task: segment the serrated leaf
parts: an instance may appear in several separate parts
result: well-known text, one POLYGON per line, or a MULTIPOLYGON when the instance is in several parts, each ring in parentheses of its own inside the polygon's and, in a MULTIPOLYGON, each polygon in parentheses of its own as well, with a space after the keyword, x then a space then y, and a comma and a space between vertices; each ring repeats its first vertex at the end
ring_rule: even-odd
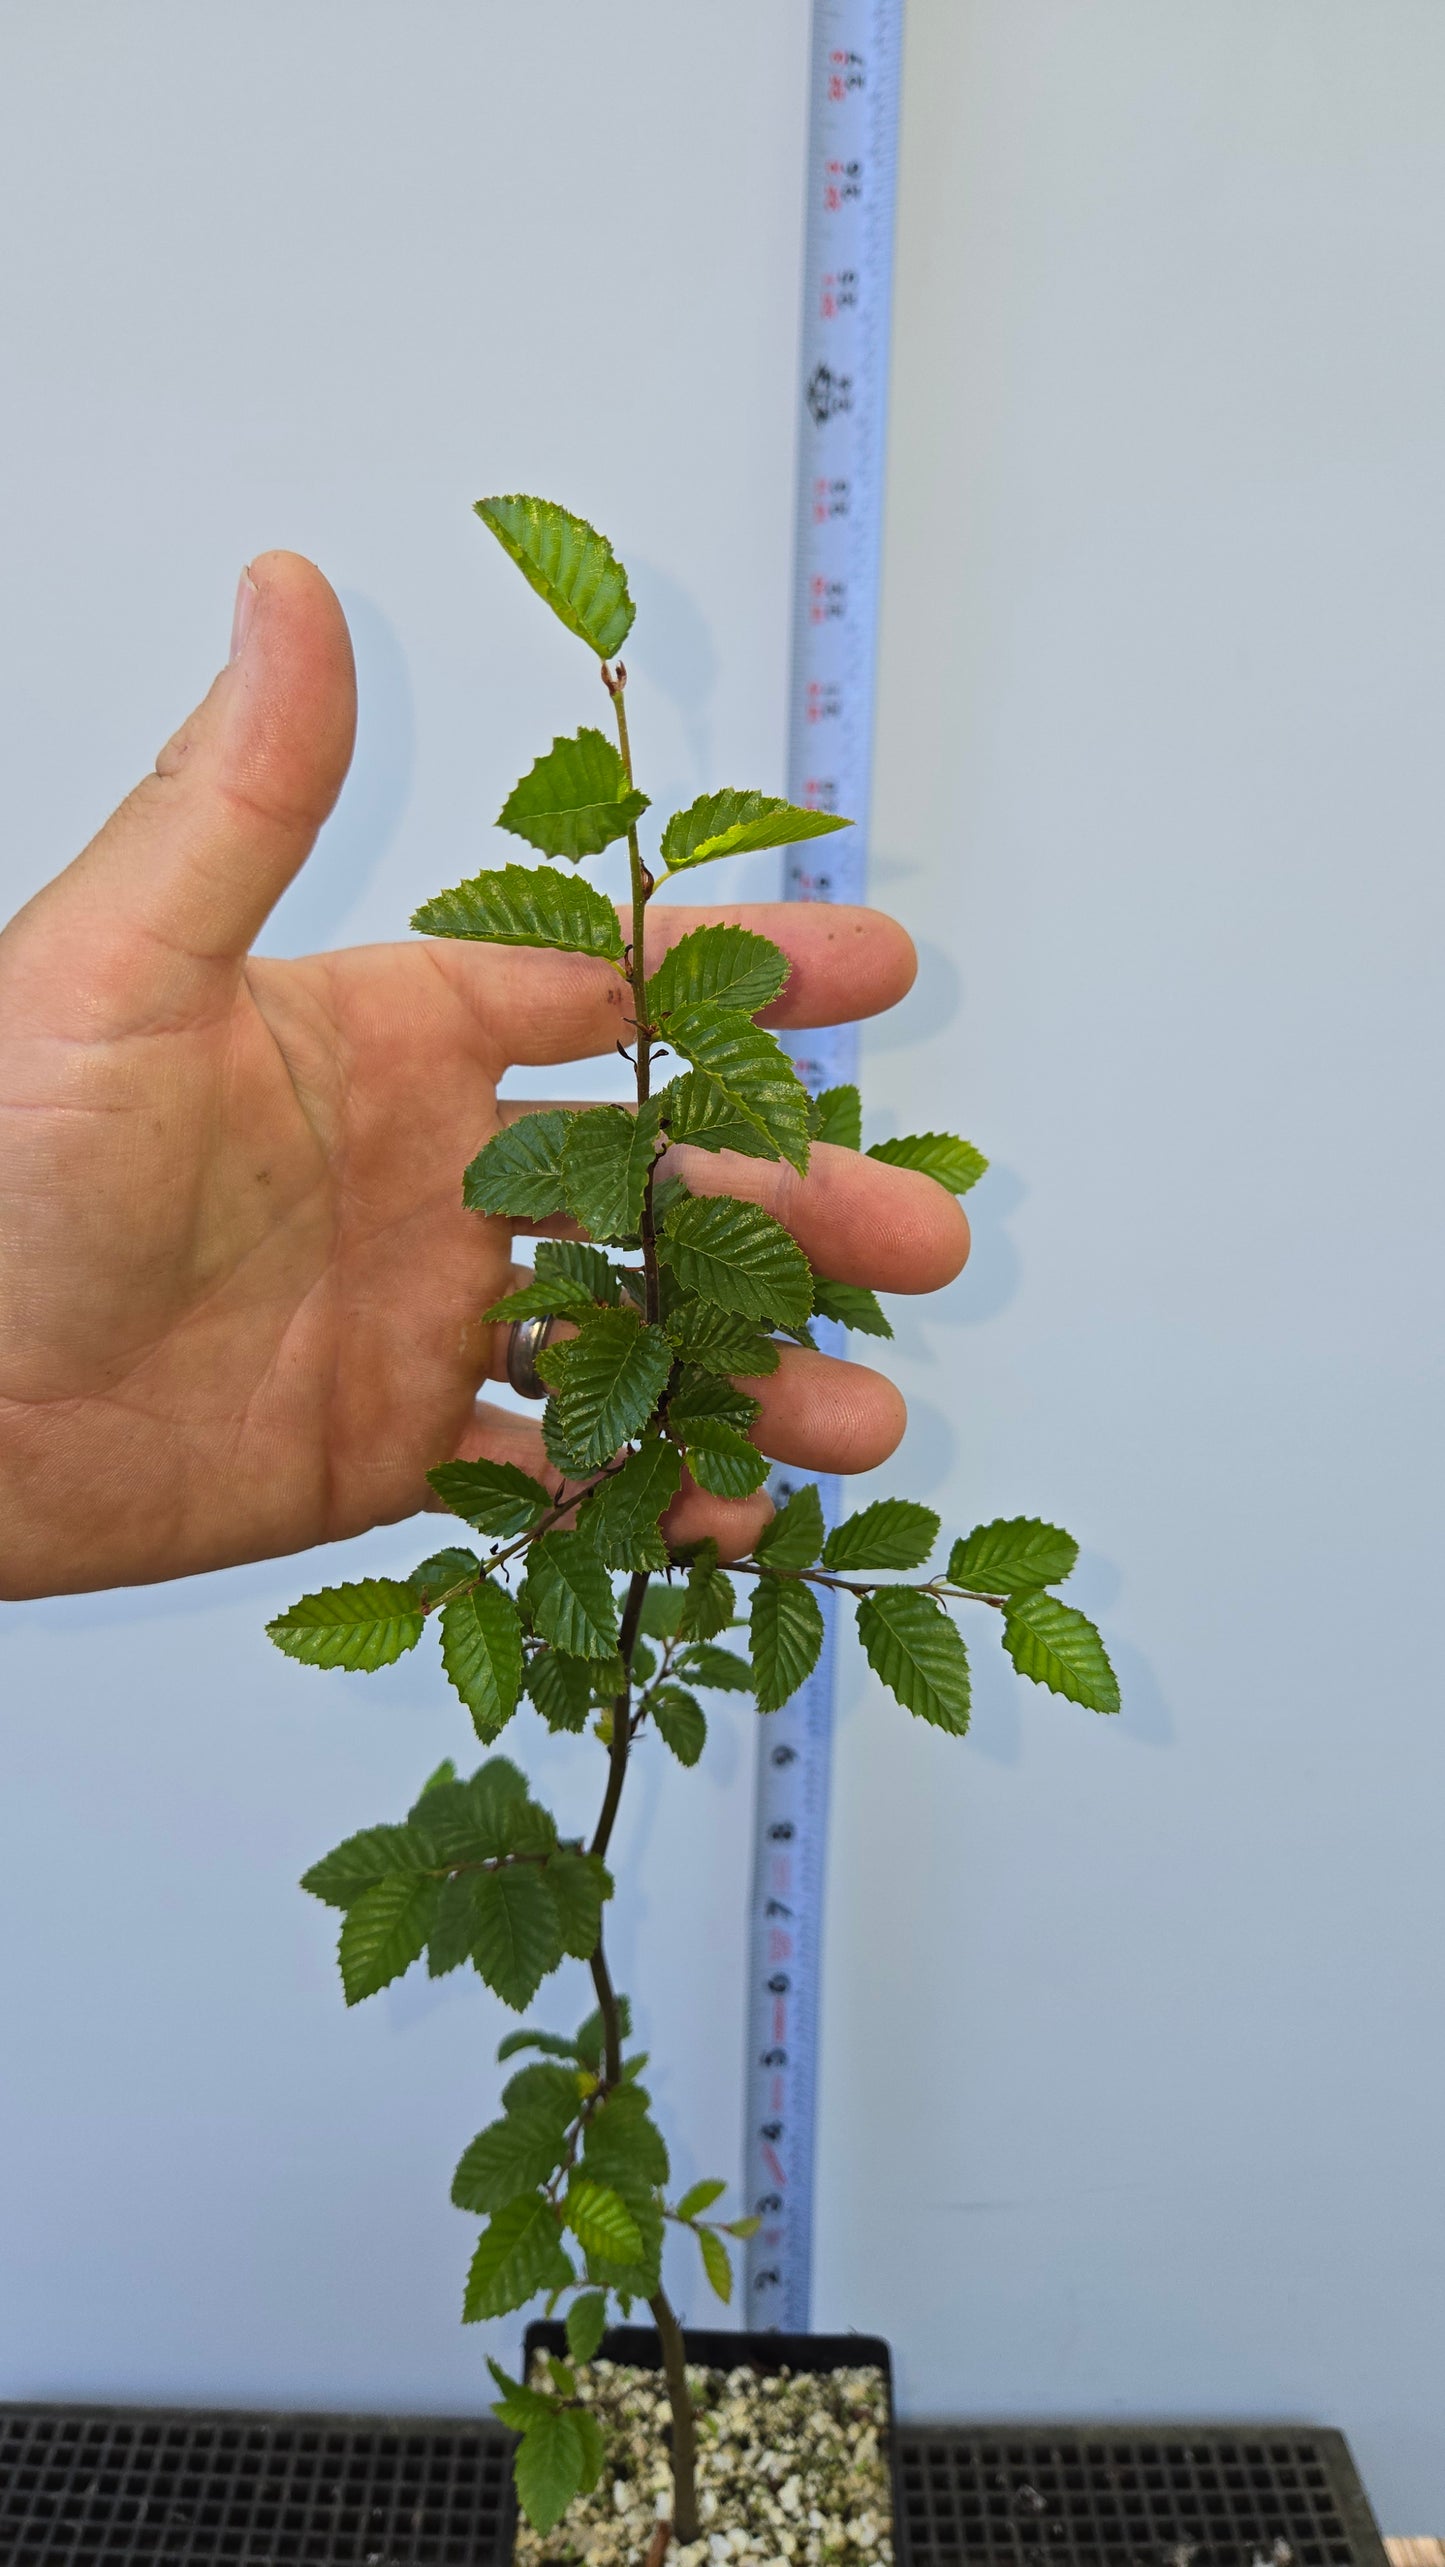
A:
POLYGON ((492 2413, 511 2430, 523 2431, 539 2417, 552 2412, 552 2401, 511 2378, 492 2357, 487 2356, 487 2365, 497 2386, 504 2394, 493 2406, 492 2413))
POLYGON ((823 1550, 824 1565, 831 1570, 887 1568, 911 1569, 924 1563, 937 1540, 941 1521, 934 1511, 913 1501, 883 1498, 841 1522, 829 1534, 823 1550))
POLYGON ((837 1322, 855 1333, 891 1338, 894 1331, 875 1294, 866 1288, 839 1283, 816 1275, 814 1281, 814 1307, 816 1316, 837 1322))
POLYGON ((503 2091, 502 2102, 506 2112, 544 2113, 554 2119, 559 2130, 566 2130, 576 2117, 581 2099, 581 2090, 576 2070, 537 2061, 519 2070, 508 2082, 503 2091))
POLYGON ((555 1899, 564 1949, 572 1958, 590 1960, 600 1939, 603 1903, 612 1895, 612 1878, 599 1857, 567 1848, 552 1856, 546 1874, 555 1899))
POLYGON ((514 1714, 521 1691, 523 1672, 522 1632, 516 1606, 507 1590, 491 1579, 448 1603, 441 1613, 441 1648, 444 1671, 471 1715, 479 1738, 490 1744, 514 1714))
POLYGON ((715 2230, 701 2228, 697 2233, 702 2259, 708 2280, 718 2297, 725 2303, 729 2303, 732 2297, 733 2279, 731 2260, 727 2249, 715 2230))
POLYGON ((1104 1714, 1117 1713, 1121 1705, 1118 1683, 1097 1629, 1081 1612, 1046 1593, 1038 1592, 1011 1597, 1004 1612, 1003 1645, 1018 1671, 1082 1706, 1104 1714))
POLYGON ((612 1307, 620 1298, 623 1275, 602 1249, 589 1243, 549 1239, 539 1241, 533 1258, 537 1281, 579 1286, 594 1302, 612 1307))
POLYGON ((441 1595, 461 1579, 480 1575, 481 1564, 476 1554, 458 1546, 444 1549, 431 1555, 408 1574, 406 1581, 418 1604, 424 1609, 434 1604, 441 1595))
POLYGON ((561 1962, 563 1944, 557 1904, 543 1867, 533 1863, 507 1864, 480 1877, 476 1894, 477 1930, 472 1949, 472 1961, 486 1984, 514 2011, 524 2011, 544 1978, 561 1962))
POLYGON ((685 1298, 676 1300, 663 1323, 670 1340, 687 1362, 711 1373, 764 1378, 776 1371, 780 1359, 777 1344, 735 1313, 685 1298))
POLYGON ((617 1652, 619 1634, 616 1604, 608 1571, 590 1542, 578 1533, 548 1533, 533 1544, 529 1553, 524 1599, 538 1632, 558 1649, 574 1657, 605 1659, 617 1652))
POLYGON ((676 1628, 679 1637, 687 1641, 708 1640, 730 1625, 735 1616, 736 1598, 732 1581, 716 1567, 716 1544, 710 1543, 689 1569, 686 1591, 676 1628))
POLYGON ((604 960, 622 969, 624 952, 620 921, 614 904, 584 879, 567 877, 543 868, 510 865, 480 872, 420 905, 410 921, 417 932, 441 937, 572 952, 604 960))
POLYGON ((893 1139, 871 1145, 867 1155, 885 1164, 909 1168, 928 1175, 952 1193, 964 1194, 986 1173, 989 1161, 971 1144, 950 1134, 926 1133, 893 1139))
POLYGON ((267 1625, 268 1636, 286 1655, 311 1666, 369 1672, 393 1662, 417 1644, 424 1625, 412 1587, 394 1579, 371 1578, 308 1594, 267 1625))
POLYGON ((504 1757, 492 1757, 463 1784, 438 1786, 412 1813, 411 1828, 436 1866, 490 1860, 509 1850, 513 1811, 527 1802, 527 1783, 517 1767, 504 1757))
POLYGON ((458 1780, 457 1770, 452 1759, 448 1757, 442 1760, 423 1784, 418 1799, 418 1805, 427 1794, 445 1786, 455 1785, 458 1780))
POLYGON ((420 1873, 427 1867, 427 1850, 410 1826, 383 1825, 357 1832, 312 1866, 302 1877, 300 1886, 318 1899, 343 1909, 384 1879, 407 1872, 420 1873))
POLYGON ((647 2094, 636 2085, 616 2088, 599 2111, 590 2118, 584 2134, 584 2159, 588 2172, 631 2200, 638 2190, 664 2185, 668 2180, 669 2164, 665 2141, 649 2114, 647 2094))
POLYGON ((1068 1577, 1077 1562, 1078 1545, 1066 1531, 1034 1519, 999 1519, 978 1527, 953 1544, 947 1572, 950 1582, 985 1594, 1002 1595, 1052 1586, 1068 1577))
POLYGON ((755 1557, 767 1558, 774 1567, 803 1568, 816 1562, 822 1549, 825 1535, 820 1493, 815 1485, 809 1483, 797 1489, 764 1529, 754 1546, 755 1557))
POLYGON ((761 1403, 727 1378, 686 1363, 679 1368, 668 1397, 668 1428, 685 1438, 699 1421, 724 1423, 744 1432, 752 1426, 761 1413, 761 1403))
POLYGON ((496 2211, 482 2234, 472 2260, 465 2293, 463 2319, 467 2323, 502 2315, 525 2304, 538 2290, 562 2288, 573 2279, 573 2269, 562 2247, 558 2222, 549 2204, 538 2194, 528 2192, 496 2211))
POLYGON ((470 1462, 452 1462, 435 1467, 426 1474, 429 1484, 450 1511, 479 1531, 504 1538, 530 1529, 555 1505, 555 1499, 540 1482, 514 1465, 482 1460, 470 1462))
POLYGON ((508 795, 497 824, 526 839, 548 856, 576 861, 598 853, 629 830, 649 806, 648 797, 630 786, 618 748, 601 731, 585 726, 573 738, 558 737, 508 795))
POLYGON ((644 1600, 639 1629, 653 1639, 669 1639, 677 1633, 687 1602, 687 1586, 680 1584, 651 1584, 644 1600))
POLYGON ((614 656, 630 631, 635 611, 628 592, 626 574, 606 538, 582 518, 552 502, 534 496, 512 494, 478 500, 475 511, 563 624, 605 660, 614 656))
POLYGON ((440 1884, 435 1914, 429 1931, 427 1959, 429 1977, 439 1979, 470 1961, 477 1930, 477 1892, 483 1875, 468 1870, 452 1873, 440 1884))
POLYGON ((536 1279, 490 1305, 481 1315, 488 1324, 513 1324, 525 1318, 542 1317, 582 1316, 595 1306, 592 1295, 580 1284, 571 1279, 536 1279))
POLYGON ((766 1480, 770 1465, 744 1433, 721 1420, 699 1419, 684 1430, 687 1467, 698 1486, 712 1494, 735 1502, 755 1493, 766 1480))
POLYGON ((776 1038, 743 1013, 708 1001, 677 1009, 666 1021, 666 1041, 708 1079, 743 1119, 751 1119, 801 1173, 808 1167, 810 1099, 776 1038))
POLYGON ((709 2208, 727 2191, 725 2179, 703 2179, 692 2186, 677 2203, 674 2214, 678 2221, 690 2221, 709 2208))
POLYGON ((674 1663, 675 1672, 688 1682, 711 1690, 751 1694, 754 1688, 751 1664, 733 1652, 705 1643, 685 1650, 674 1663))
POLYGON ((824 1621, 817 1599, 806 1585, 769 1576, 759 1579, 754 1591, 750 1620, 751 1652, 759 1712, 767 1713, 779 1708, 793 1696, 817 1663, 824 1639, 824 1621))
POLYGON ((648 1707, 654 1724, 664 1743, 683 1766, 692 1767, 698 1762, 706 1742, 707 1726, 705 1714, 693 1695, 679 1685, 664 1684, 648 1696, 648 1707))
POLYGON ((519 2506, 536 2533, 543 2536, 552 2529, 583 2490, 591 2445, 581 2428, 583 2411, 557 2406, 527 2425, 514 2454, 513 2471, 519 2506))
POLYGON ((537 1367, 555 1394, 549 1408, 556 1428, 568 1449, 587 1470, 602 1466, 650 1421, 672 1367, 672 1347, 659 1327, 645 1325, 633 1310, 599 1309, 572 1338, 548 1346, 537 1367))
POLYGON ((700 1072, 691 1071, 669 1083, 658 1099, 662 1120, 671 1141, 685 1142, 714 1153, 729 1151, 742 1156, 776 1162, 783 1154, 762 1123, 746 1111, 731 1094, 700 1072))
POLYGON ((806 1322, 812 1307, 812 1274, 806 1258, 783 1226, 759 1206, 726 1195, 683 1199, 671 1208, 658 1246, 684 1293, 745 1317, 770 1322, 806 1322))
POLYGON ((573 2177, 566 2197, 566 2222, 587 2254, 629 2264, 641 2254, 642 2241, 638 2225, 622 2198, 614 2189, 585 2176, 573 2177))
POLYGON ((934 1599, 905 1587, 892 1587, 859 1601, 857 1618, 859 1636, 872 1668, 904 1707, 931 1724, 959 1737, 965 1733, 969 1724, 970 1678, 965 1645, 946 1611, 934 1599))
MULTIPOLYGON (((601 2009, 594 2009, 578 2030, 575 2045, 578 2057, 584 2065, 595 2071, 600 2069, 604 2040, 604 2028, 601 2009)), ((632 2027, 630 2002, 626 1995, 619 1993, 616 1999, 620 2039, 630 2038, 632 2027)), ((599 2170, 605 2180, 605 2170, 599 2170)))
POLYGON ((576 2059, 576 2042, 565 2037, 529 2028, 523 2028, 506 2035, 498 2046, 496 2055, 499 2063, 527 2048, 534 2048, 558 2058, 576 2059))
POLYGON ((339 1955, 345 2000, 349 2007, 371 1995, 403 1973, 419 1958, 427 1942, 438 1899, 438 1884, 423 1876, 385 1878, 349 1904, 341 1929, 339 1955))
POLYGON ((588 2493, 595 2487, 601 2476, 606 2457, 606 2445, 602 2427, 596 2415, 590 2409, 579 2407, 571 2412, 582 2445, 583 2469, 581 2492, 588 2493))
POLYGON ((463 1204, 468 1209, 515 1218, 548 1217, 566 1209, 562 1173, 562 1152, 575 1116, 567 1109, 550 1109, 520 1118, 493 1137, 466 1167, 463 1178, 463 1204))
POLYGON ((665 1571, 669 1561, 668 1548, 658 1528, 659 1518, 677 1495, 681 1481, 681 1463, 674 1447, 660 1438, 650 1438, 612 1475, 597 1487, 579 1510, 575 1525, 611 1569, 665 1571))
POLYGON ((589 2362, 597 2352, 606 2329, 606 2294, 600 2290, 581 2293, 572 2303, 566 2315, 566 2333, 569 2350, 574 2360, 580 2363, 589 2362))
POLYGON ((618 1106, 595 1106, 575 1115, 563 1157, 562 1172, 567 1205, 576 1221, 598 1239, 618 1240, 636 1236, 641 1219, 646 1179, 655 1157, 662 1103, 655 1097, 631 1113, 618 1106))
POLYGON ((733 788, 702 796, 669 819, 663 833, 661 855, 669 873, 730 854, 755 851, 804 841, 852 825, 849 820, 839 815, 802 809, 778 797, 733 788))
POLYGON ((841 1084, 820 1092, 813 1101, 811 1126, 814 1139, 856 1151, 861 1148, 861 1097, 858 1088, 851 1084, 841 1084))
POLYGON ((578 1734, 585 1728, 591 1704, 592 1682, 595 1669, 593 1662, 548 1648, 539 1651, 529 1662, 525 1682, 526 1691, 551 1731, 578 1734))
POLYGON ((671 948, 647 984, 648 1015, 655 1024, 675 1010, 710 1000, 751 1016, 778 997, 791 972, 787 956, 770 940, 740 925, 713 923, 690 931, 671 948))
POLYGON ((463 2210, 490 2216, 524 2193, 534 2192, 548 2181, 566 2156, 565 2125, 559 2130, 553 2115, 523 2111, 508 2114, 487 2127, 469 2144, 457 2166, 451 2189, 452 2204, 463 2210))

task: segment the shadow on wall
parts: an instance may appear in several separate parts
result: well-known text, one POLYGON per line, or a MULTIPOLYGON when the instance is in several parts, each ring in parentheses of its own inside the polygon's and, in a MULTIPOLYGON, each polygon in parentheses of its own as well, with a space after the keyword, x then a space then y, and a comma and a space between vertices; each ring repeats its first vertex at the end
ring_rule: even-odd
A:
POLYGON ((348 589, 339 592, 352 637, 357 669, 358 731, 353 762, 336 809, 320 833, 315 850, 278 905, 257 943, 258 951, 282 957, 327 950, 346 941, 346 923, 397 833, 411 794, 415 761, 415 720, 411 678, 402 644, 394 626, 370 598, 348 589))

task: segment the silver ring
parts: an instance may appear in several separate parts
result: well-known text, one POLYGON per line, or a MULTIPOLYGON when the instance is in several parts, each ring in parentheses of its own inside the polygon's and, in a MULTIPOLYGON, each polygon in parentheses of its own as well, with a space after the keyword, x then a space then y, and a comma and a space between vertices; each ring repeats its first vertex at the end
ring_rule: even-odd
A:
POLYGON ((508 1331, 505 1366, 507 1382, 523 1398, 538 1400, 548 1397, 548 1388, 536 1371, 536 1360, 550 1340, 556 1321, 554 1316, 544 1315, 526 1318, 512 1323, 508 1331))

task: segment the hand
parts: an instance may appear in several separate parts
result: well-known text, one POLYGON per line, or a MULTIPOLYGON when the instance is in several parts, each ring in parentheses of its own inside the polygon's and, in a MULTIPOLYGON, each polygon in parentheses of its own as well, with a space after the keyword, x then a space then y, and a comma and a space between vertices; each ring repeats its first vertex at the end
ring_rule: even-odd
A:
MULTIPOLYGON (((249 957, 249 944, 308 852, 346 774, 354 730, 354 679, 345 619, 322 575, 294 555, 268 554, 242 579, 233 661, 93 844, 0 933, 0 1596, 18 1598, 156 1580, 304 1548, 411 1515, 429 1501, 424 1471, 455 1454, 543 1462, 537 1425, 475 1398, 482 1380, 501 1377, 504 1332, 477 1317, 509 1284, 509 1227, 461 1209, 461 1168, 517 1105, 496 1102, 504 1070, 607 1053, 620 1033, 621 984, 605 965, 577 957, 419 941, 280 962, 249 957)), ((694 1190, 749 1195, 779 1214, 822 1271, 893 1292, 930 1290, 954 1276, 967 1256, 967 1225, 955 1202, 928 1178, 819 1145, 806 1178, 763 1162, 680 1151, 694 1190)), ((905 994, 915 969, 908 937, 877 912, 794 906, 684 910, 660 904, 648 922, 659 949, 706 917, 741 917, 787 948, 794 970, 769 1022, 813 1027, 879 1012, 905 994)), ((900 1440, 904 1410, 894 1386, 867 1368, 791 1349, 766 1383, 755 1438, 767 1455, 823 1472, 872 1468, 900 1440)), ((714 1532, 727 1552, 747 1548, 768 1512, 765 1498, 730 1505, 686 1489, 669 1523, 679 1540, 714 1532)))

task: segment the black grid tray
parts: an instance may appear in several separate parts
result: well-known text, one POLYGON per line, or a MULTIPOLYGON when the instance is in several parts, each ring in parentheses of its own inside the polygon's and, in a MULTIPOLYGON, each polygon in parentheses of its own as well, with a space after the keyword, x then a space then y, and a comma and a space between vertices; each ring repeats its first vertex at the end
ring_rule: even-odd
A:
MULTIPOLYGON (((509 2439, 477 2419, 387 2418, 0 2404, 0 2567, 389 2567, 503 2567, 509 2439)), ((1389 2567, 1343 2437, 1301 2425, 1086 2427, 1033 2425, 978 2427, 902 2425, 896 2437, 900 2567, 1389 2567)))

